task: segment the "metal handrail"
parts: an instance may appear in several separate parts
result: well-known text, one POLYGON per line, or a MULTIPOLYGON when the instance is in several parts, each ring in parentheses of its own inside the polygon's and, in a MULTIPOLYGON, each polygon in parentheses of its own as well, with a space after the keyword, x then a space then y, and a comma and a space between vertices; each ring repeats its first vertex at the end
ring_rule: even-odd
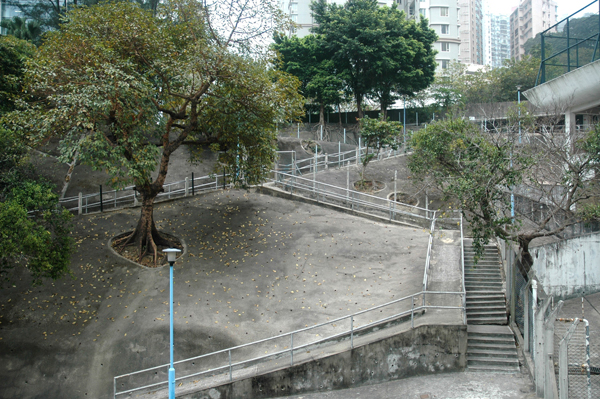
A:
MULTIPOLYGON (((176 382, 229 368, 230 381, 233 381, 233 368, 262 360, 289 353, 293 366, 293 352, 305 348, 340 337, 350 335, 350 345, 353 349, 353 337, 358 332, 383 323, 410 315, 411 329, 414 328, 415 313, 428 309, 464 310, 462 306, 425 305, 415 306, 415 298, 425 294, 425 292, 420 292, 380 305, 309 327, 287 333, 222 350, 174 362, 174 364, 180 364, 222 354, 229 354, 230 360, 232 351, 283 338, 289 338, 292 344, 289 348, 264 355, 225 365, 176 378, 176 382), (317 340, 293 347, 293 336, 305 332, 337 323, 346 320, 351 320, 349 328, 317 340), (370 322, 360 326, 355 326, 354 319, 358 316, 389 306, 408 301, 409 299, 412 304, 411 308, 370 322)), ((117 392, 118 380, 141 374, 167 368, 169 363, 114 377, 114 397, 168 384, 167 380, 117 392)), ((443 295, 462 296, 462 292, 428 291, 427 295, 443 295)))
POLYGON ((463 321, 465 325, 467 324, 466 303, 466 292, 465 273, 465 269, 464 260, 465 256, 464 245, 463 219, 462 212, 460 215, 460 222, 461 244, 461 258, 462 280, 463 299, 464 317, 463 321))
MULTIPOLYGON (((273 171, 276 176, 272 181, 276 184, 283 184, 290 185, 291 189, 301 188, 305 188, 313 193, 332 196, 337 199, 345 200, 352 195, 352 201, 361 205, 368 205, 381 210, 389 211, 394 201, 372 195, 322 182, 316 181, 302 177, 279 171, 273 171), (345 197, 332 191, 325 190, 316 186, 321 186, 346 193, 345 197), (282 177, 290 180, 284 182, 277 177, 282 177), (355 197, 362 197, 371 201, 365 201, 355 197), (303 181, 307 184, 298 183, 303 181)), ((428 220, 433 220, 427 214, 430 210, 413 205, 400 203, 396 202, 398 205, 413 209, 416 211, 422 211, 426 216, 421 215, 417 213, 411 213, 398 210, 395 212, 408 214, 420 218, 428 220)))
MULTIPOLYGON (((430 263, 430 259, 432 250, 433 236, 435 229, 436 215, 437 211, 434 211, 430 231, 428 246, 424 275, 423 282, 423 292, 427 291, 428 281, 428 275, 430 263)), ((423 298, 423 303, 424 305, 425 298, 423 298)))

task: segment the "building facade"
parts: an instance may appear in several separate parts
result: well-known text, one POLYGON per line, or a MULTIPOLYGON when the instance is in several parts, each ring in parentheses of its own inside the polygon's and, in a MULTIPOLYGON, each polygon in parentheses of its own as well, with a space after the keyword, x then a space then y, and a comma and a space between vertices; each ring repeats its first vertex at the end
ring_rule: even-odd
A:
POLYGON ((438 36, 438 40, 434 43, 434 47, 438 52, 436 56, 437 68, 437 72, 448 67, 451 61, 459 61, 461 45, 459 18, 459 6, 457 0, 418 0, 419 11, 415 18, 427 18, 429 22, 429 27, 436 32, 438 36))
POLYGON ((483 9, 482 0, 459 0, 458 4, 459 10, 460 40, 461 42, 459 60, 461 63, 483 65, 484 61, 483 23, 483 9))
POLYGON ((510 34, 511 56, 519 61, 525 55, 524 45, 527 40, 534 37, 539 33, 549 28, 557 23, 557 3, 553 0, 522 0, 519 5, 512 12, 510 18, 510 34))
POLYGON ((511 58, 510 49, 510 20, 508 15, 494 15, 488 12, 484 17, 484 63, 492 68, 497 68, 503 66, 504 60, 511 58))

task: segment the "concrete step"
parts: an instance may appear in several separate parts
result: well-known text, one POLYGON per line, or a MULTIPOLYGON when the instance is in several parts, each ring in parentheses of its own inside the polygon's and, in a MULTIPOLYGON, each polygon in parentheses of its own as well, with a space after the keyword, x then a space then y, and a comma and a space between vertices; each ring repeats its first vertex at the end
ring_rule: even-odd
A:
POLYGON ((465 257, 465 263, 464 261, 465 269, 466 270, 470 268, 475 269, 491 268, 495 268, 500 269, 501 264, 496 260, 493 261, 483 260, 480 259, 478 262, 474 262, 474 260, 465 257))
POLYGON ((467 291, 478 291, 482 290, 493 291, 500 291, 502 288, 502 283, 494 282, 473 282, 465 281, 465 286, 467 289, 467 291))
POLYGON ((467 371, 474 372, 502 373, 510 374, 519 373, 520 371, 519 366, 515 367, 511 366, 512 367, 495 366, 483 365, 485 366, 479 365, 470 365, 467 367, 467 371))
POLYGON ((467 306, 467 314, 472 316, 477 315, 483 315, 482 316, 493 314, 494 316, 498 316, 506 314, 506 306, 487 307, 483 307, 479 306, 480 307, 467 306))
POLYGON ((465 270, 465 274, 466 276, 473 275, 490 276, 497 277, 495 276, 501 277, 501 274, 499 268, 494 268, 496 269, 467 269, 465 270))
POLYGON ((496 325, 503 326, 507 325, 507 316, 501 317, 469 317, 467 314, 467 324, 470 325, 496 325))
POLYGON ((508 359, 506 360, 517 359, 518 362, 518 356, 517 352, 516 347, 511 350, 497 350, 493 348, 484 349, 476 348, 472 348, 467 350, 467 357, 478 358, 508 359))
POLYGON ((494 343, 493 344, 487 343, 482 343, 474 342, 476 343, 469 342, 468 344, 467 353, 474 353, 471 351, 481 351, 490 350, 495 352, 499 352, 512 354, 513 352, 517 355, 517 350, 516 346, 513 342, 504 344, 494 343))
POLYGON ((503 280, 503 279, 499 277, 483 276, 465 276, 465 281, 466 283, 471 282, 480 282, 493 283, 497 283, 502 284, 503 280))
POLYGON ((470 283, 466 282, 465 287, 467 291, 475 291, 484 290, 501 292, 502 290, 502 284, 482 283, 470 283))
POLYGON ((492 345, 496 347, 505 347, 503 346, 515 347, 514 337, 505 337, 501 336, 497 337, 475 336, 476 337, 468 336, 468 345, 477 345, 488 346, 492 345))
POLYGON ((479 309, 467 309, 467 317, 470 318, 502 318, 502 317, 506 318, 506 310, 502 308, 503 309, 497 310, 483 310, 483 311, 479 309))
POLYGON ((481 290, 483 291, 472 291, 467 293, 467 297, 480 297, 485 298, 489 297, 500 296, 504 297, 504 293, 499 293, 495 291, 481 290))
POLYGON ((506 326, 498 327, 500 326, 467 326, 467 330, 468 336, 479 336, 496 337, 500 336, 514 338, 514 334, 510 327, 506 326))
POLYGON ((471 309, 501 309, 505 311, 506 311, 506 303, 503 301, 499 301, 479 302, 475 302, 467 300, 466 302, 466 306, 468 310, 471 309))
POLYGON ((503 358, 497 357, 495 358, 491 357, 471 356, 467 355, 467 362, 468 366, 487 366, 514 367, 518 368, 519 366, 518 358, 503 358))

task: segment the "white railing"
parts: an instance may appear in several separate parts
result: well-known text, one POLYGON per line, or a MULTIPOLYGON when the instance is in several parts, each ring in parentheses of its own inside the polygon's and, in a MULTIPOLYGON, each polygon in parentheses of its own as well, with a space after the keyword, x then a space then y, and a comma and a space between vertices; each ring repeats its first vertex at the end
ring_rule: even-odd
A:
POLYGON ((325 202, 344 207, 352 210, 370 214, 392 220, 399 220, 407 218, 416 223, 427 223, 427 228, 433 219, 432 215, 435 212, 414 205, 404 204, 385 198, 383 198, 350 189, 349 185, 345 188, 318 181, 314 179, 310 179, 279 171, 273 171, 273 176, 272 183, 277 187, 292 194, 314 199, 319 202, 325 202))
MULTIPOLYGON (((119 190, 112 190, 104 192, 100 185, 100 191, 92 194, 83 194, 81 193, 77 196, 64 198, 59 201, 59 204, 72 212, 82 214, 112 208, 114 209, 127 206, 135 206, 139 205, 139 195, 135 189, 135 186, 129 186, 119 190)), ((164 185, 164 191, 156 196, 155 202, 192 195, 196 193, 227 187, 227 183, 228 175, 211 175, 194 178, 192 173, 192 178, 187 178, 184 180, 171 183, 164 185)))
MULTIPOLYGON (((175 362, 178 377, 174 380, 179 394, 195 391, 246 378, 354 348, 357 344, 362 345, 379 337, 378 332, 385 328, 397 328, 398 332, 412 329, 419 325, 434 324, 439 320, 436 316, 435 310, 446 312, 453 311, 464 312, 461 296, 463 292, 439 292, 427 291, 428 304, 418 305, 425 293, 421 292, 381 305, 299 330, 227 349, 175 362)), ((169 363, 114 377, 114 398, 137 393, 138 398, 148 392, 160 397, 160 391, 166 391, 168 382, 167 375, 169 363)))

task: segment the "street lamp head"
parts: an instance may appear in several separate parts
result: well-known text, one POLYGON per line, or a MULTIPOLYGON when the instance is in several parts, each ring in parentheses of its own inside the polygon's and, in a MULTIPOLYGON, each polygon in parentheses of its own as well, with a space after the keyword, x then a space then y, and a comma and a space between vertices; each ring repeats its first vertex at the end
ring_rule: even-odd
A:
POLYGON ((522 86, 520 85, 519 85, 515 87, 518 89, 516 90, 521 91, 522 86))
POLYGON ((167 254, 167 260, 172 266, 175 261, 177 256, 177 254, 181 252, 181 250, 176 248, 167 248, 166 250, 165 248, 162 252, 167 254))

